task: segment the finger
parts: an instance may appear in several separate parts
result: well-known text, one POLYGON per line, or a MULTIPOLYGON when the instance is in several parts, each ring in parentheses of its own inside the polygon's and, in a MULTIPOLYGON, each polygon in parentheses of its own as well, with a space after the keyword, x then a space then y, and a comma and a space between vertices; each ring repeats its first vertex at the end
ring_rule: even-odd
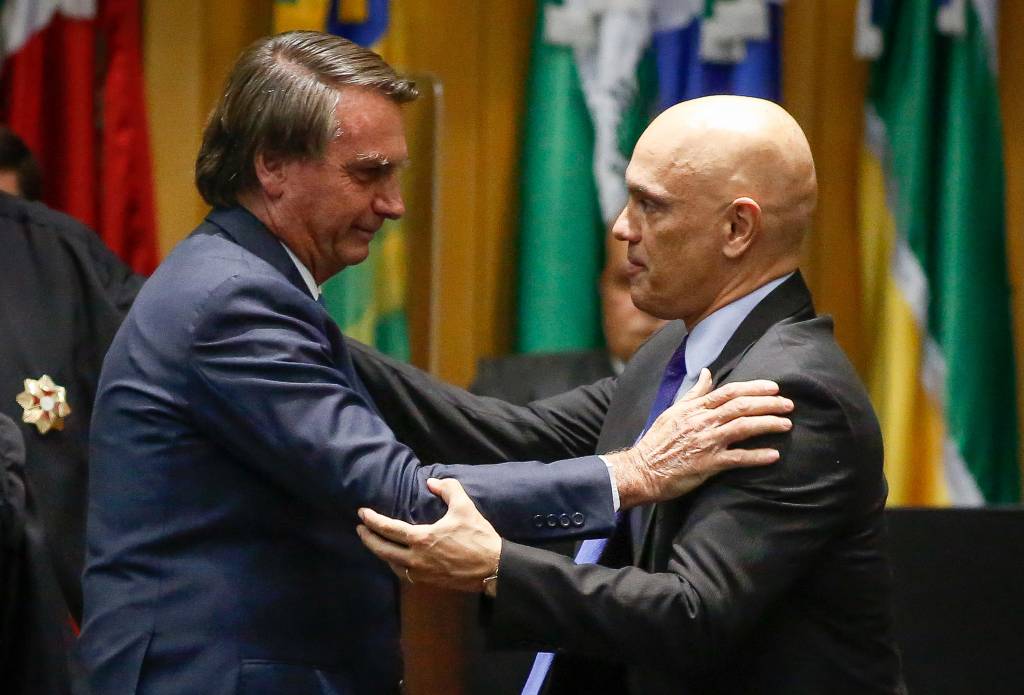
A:
POLYGON ((742 417, 726 423, 715 429, 714 434, 724 446, 743 441, 755 436, 788 432, 792 429, 792 422, 787 418, 770 415, 762 415, 760 416, 742 417))
POLYGON ((461 484, 457 479, 451 478, 440 479, 432 478, 427 481, 427 488, 434 494, 438 496, 450 507, 456 502, 469 501, 469 498, 461 484))
POLYGON ((777 462, 780 458, 780 453, 774 449, 762 448, 764 449, 731 449, 723 451, 717 459, 720 468, 749 467, 763 466, 777 462))
POLYGON ((778 384, 769 380, 754 380, 745 382, 733 382, 720 387, 703 397, 703 406, 709 408, 715 408, 739 396, 765 396, 774 395, 779 392, 778 384))
POLYGON ((793 410, 794 404, 790 399, 780 396, 740 396, 711 411, 710 421, 715 424, 722 424, 744 416, 775 415, 783 415, 793 410))
POLYGON ((414 528, 411 524, 382 515, 368 508, 361 508, 358 513, 359 517, 366 526, 375 533, 392 541, 405 545, 410 545, 414 528))
POLYGON ((711 373, 707 367, 701 369, 698 380, 683 396, 681 400, 689 400, 705 396, 711 389, 713 383, 711 373))
POLYGON ((412 560, 412 551, 406 547, 395 543, 375 533, 364 525, 357 525, 356 531, 362 543, 375 555, 386 562, 403 567, 408 567, 412 560))

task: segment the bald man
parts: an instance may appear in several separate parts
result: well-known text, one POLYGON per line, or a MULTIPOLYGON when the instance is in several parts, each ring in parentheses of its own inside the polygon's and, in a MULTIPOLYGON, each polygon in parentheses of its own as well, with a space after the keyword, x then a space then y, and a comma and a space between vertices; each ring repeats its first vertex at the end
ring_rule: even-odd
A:
MULTIPOLYGON (((575 560, 500 539, 453 479, 429 484, 449 505, 449 513, 436 524, 416 527, 361 509, 363 543, 413 581, 484 593, 493 646, 556 651, 558 656, 539 655, 523 693, 574 693, 897 693, 903 690, 899 659, 891 637, 889 568, 883 552, 885 487, 881 434, 863 386, 833 338, 831 319, 817 316, 798 268, 801 242, 810 225, 816 199, 815 171, 808 143, 795 121, 777 105, 756 99, 719 96, 681 103, 659 116, 639 140, 626 173, 629 199, 613 230, 628 245, 632 299, 640 309, 671 322, 641 348, 618 379, 603 410, 599 384, 561 396, 559 414, 569 428, 599 427, 598 453, 630 446, 658 410, 711 371, 717 383, 759 378, 773 379, 795 404, 792 431, 744 444, 777 447, 783 455, 776 466, 724 472, 686 495, 622 517, 609 542, 584 544, 575 560)), ((372 387, 405 383, 408 398, 384 405, 397 418, 419 417, 405 434, 415 440, 441 425, 433 398, 458 403, 461 414, 486 405, 447 389, 440 397, 393 367, 389 372, 365 357, 358 360, 372 387)), ((518 456, 514 441, 463 418, 447 456, 491 445, 518 456)))

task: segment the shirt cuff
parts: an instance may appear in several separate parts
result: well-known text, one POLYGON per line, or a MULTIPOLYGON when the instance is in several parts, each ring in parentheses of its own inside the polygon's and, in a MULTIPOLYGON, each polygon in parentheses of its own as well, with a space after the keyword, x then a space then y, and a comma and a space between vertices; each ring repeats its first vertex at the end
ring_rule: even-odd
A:
POLYGON ((613 511, 618 513, 620 506, 620 501, 614 471, 612 465, 604 456, 598 455, 598 458, 607 466, 612 493, 613 511))

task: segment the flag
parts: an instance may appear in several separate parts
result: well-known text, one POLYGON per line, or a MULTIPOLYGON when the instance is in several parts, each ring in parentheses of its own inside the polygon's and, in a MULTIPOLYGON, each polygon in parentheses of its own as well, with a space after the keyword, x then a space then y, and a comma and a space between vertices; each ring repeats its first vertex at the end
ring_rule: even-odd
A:
POLYGON ((650 38, 650 11, 643 4, 601 7, 602 3, 547 0, 540 5, 531 54, 521 164, 517 342, 520 352, 589 348, 603 344, 597 283, 601 268, 604 231, 625 203, 623 176, 630 151, 648 119, 653 83, 652 66, 647 50, 650 38))
POLYGON ((149 275, 159 262, 156 233, 152 164, 146 116, 142 63, 140 10, 138 0, 101 0, 99 18, 99 34, 103 41, 106 60, 105 78, 102 85, 102 128, 100 146, 99 231, 106 244, 138 273, 149 275))
POLYGON ((603 236, 625 204, 624 171, 635 142, 648 123, 656 102, 659 110, 685 99, 716 93, 732 93, 778 99, 780 11, 776 5, 762 0, 651 0, 611 4, 597 0, 547 0, 541 5, 533 43, 522 161, 520 250, 518 296, 518 348, 525 352, 591 348, 603 344, 597 283, 603 260, 603 236))
POLYGON ((23 138, 39 162, 44 176, 44 202, 73 216, 98 232, 105 242, 138 273, 151 273, 158 259, 150 157, 143 94, 138 0, 6 0, 0 10, 3 47, 3 117, 13 132, 23 138))
MULTIPOLYGON (((408 360, 410 355, 406 300, 408 270, 405 231, 402 220, 387 220, 372 242, 370 256, 363 263, 347 268, 324 284, 323 295, 327 309, 344 333, 399 359, 408 360)), ((390 62, 394 60, 395 48, 386 40, 390 24, 390 9, 388 0, 277 0, 274 9, 275 30, 311 29, 330 32, 374 49, 390 62)))
POLYGON ((1007 266, 1003 160, 996 55, 997 0, 910 0, 883 2, 862 0, 858 12, 857 50, 873 59, 866 105, 865 142, 861 164, 860 219, 865 325, 873 327, 868 384, 882 423, 886 449, 886 470, 892 504, 978 504, 1020 501, 1015 376, 1007 266))
POLYGON ((658 16, 654 44, 657 60, 659 106, 662 110, 681 101, 714 94, 731 94, 763 98, 778 102, 781 96, 780 74, 781 10, 779 3, 762 0, 724 0, 708 3, 701 1, 686 3, 665 2, 658 16), (701 18, 697 13, 702 7, 704 12, 701 18))

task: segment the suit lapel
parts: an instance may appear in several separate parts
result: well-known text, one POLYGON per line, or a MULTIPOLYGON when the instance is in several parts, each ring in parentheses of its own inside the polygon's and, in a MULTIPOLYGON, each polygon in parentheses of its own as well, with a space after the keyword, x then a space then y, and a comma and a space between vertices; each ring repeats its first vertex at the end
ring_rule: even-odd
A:
POLYGON ((719 355, 709 367, 716 387, 722 384, 746 352, 774 325, 791 317, 803 319, 814 318, 814 309, 810 294, 800 272, 797 271, 759 303, 742 322, 719 355))
MULTIPOLYGON (((788 319, 808 320, 815 315, 810 293, 799 271, 797 271, 759 303, 741 323, 716 359, 709 366, 715 387, 722 385, 742 358, 757 341, 773 326, 788 319)), ((634 564, 653 570, 662 565, 663 558, 656 557, 659 552, 668 550, 670 544, 662 541, 658 528, 675 529, 679 524, 675 521, 684 511, 677 499, 669 502, 642 508, 639 513, 641 525, 634 531, 634 564)))
POLYGON ((686 334, 685 326, 680 320, 669 324, 650 339, 629 362, 624 371, 616 380, 616 391, 605 418, 597 448, 597 453, 605 453, 633 445, 642 429, 656 394, 662 374, 673 352, 686 334))

